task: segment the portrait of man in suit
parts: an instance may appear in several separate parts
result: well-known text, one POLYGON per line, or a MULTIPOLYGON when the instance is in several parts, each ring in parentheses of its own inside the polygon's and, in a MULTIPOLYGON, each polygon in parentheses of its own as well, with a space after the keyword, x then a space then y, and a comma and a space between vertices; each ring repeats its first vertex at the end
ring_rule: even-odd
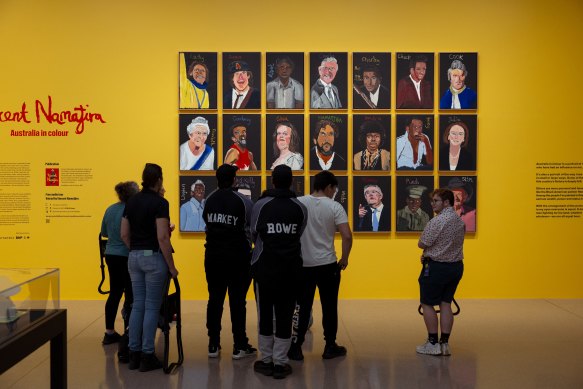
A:
POLYGON ((260 90, 253 87, 253 74, 248 63, 247 62, 238 60, 230 63, 227 69, 230 75, 228 79, 230 87, 224 88, 223 105, 223 109, 259 109, 261 106, 261 99, 260 90))
POLYGON ((428 81, 427 77, 432 70, 428 68, 428 57, 423 54, 411 55, 409 62, 409 74, 399 80, 397 87, 397 98, 396 109, 433 109, 433 101, 432 82, 428 81))
POLYGON ((359 204, 358 211, 358 222, 355 223, 355 231, 371 231, 375 232, 382 231, 390 231, 390 209, 386 208, 383 202, 384 195, 379 185, 375 184, 369 184, 364 186, 364 197, 366 201, 366 204, 359 204))
POLYGON ((318 69, 319 75, 318 79, 311 88, 310 95, 311 108, 316 109, 337 109, 342 108, 342 105, 337 87, 333 83, 339 68, 337 59, 333 56, 331 56, 323 59, 318 69))

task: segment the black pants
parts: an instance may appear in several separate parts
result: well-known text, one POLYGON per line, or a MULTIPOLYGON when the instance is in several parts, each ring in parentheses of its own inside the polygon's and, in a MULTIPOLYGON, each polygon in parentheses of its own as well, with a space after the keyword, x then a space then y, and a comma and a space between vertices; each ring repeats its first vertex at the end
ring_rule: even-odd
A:
POLYGON ((327 344, 336 342, 338 323, 338 312, 337 308, 339 287, 341 278, 340 273, 340 269, 336 263, 332 263, 327 265, 312 267, 303 267, 300 279, 297 295, 297 303, 299 307, 299 318, 297 328, 293 328, 296 336, 292 337, 294 343, 301 345, 303 344, 309 323, 316 287, 318 287, 322 308, 322 323, 324 331, 324 338, 327 344))
POLYGON ((110 283, 110 292, 105 307, 105 319, 106 329, 114 329, 114 324, 122 295, 125 294, 124 307, 125 314, 124 321, 124 331, 128 326, 127 321, 133 300, 132 286, 128 268, 128 257, 106 254, 105 259, 107 265, 110 283))
POLYGON ((251 282, 250 269, 250 258, 245 260, 239 259, 231 261, 225 261, 206 257, 205 262, 206 279, 208 286, 209 298, 207 306, 207 325, 209 340, 209 344, 220 345, 221 320, 223 311, 223 306, 226 294, 228 291, 233 336, 235 348, 244 348, 248 343, 248 339, 246 335, 246 296, 251 282))
POLYGON ((289 276, 270 280, 256 281, 254 285, 258 308, 259 330, 259 335, 269 336, 273 336, 273 316, 275 312, 276 329, 275 336, 281 339, 289 339, 292 334, 292 318, 294 313, 296 302, 296 297, 295 290, 297 287, 297 280, 289 276))

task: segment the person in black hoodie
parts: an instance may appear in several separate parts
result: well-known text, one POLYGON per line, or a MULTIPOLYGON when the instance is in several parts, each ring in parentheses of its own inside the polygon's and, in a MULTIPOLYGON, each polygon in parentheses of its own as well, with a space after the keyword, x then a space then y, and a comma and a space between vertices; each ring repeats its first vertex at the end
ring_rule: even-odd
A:
POLYGON ((217 169, 216 174, 219 188, 207 197, 203 213, 203 218, 206 224, 205 269, 209 295, 207 310, 207 326, 209 339, 208 356, 212 358, 218 357, 220 353, 220 342, 221 320, 225 296, 228 290, 234 346, 232 358, 237 359, 255 355, 257 350, 249 344, 246 334, 246 297, 251 281, 250 269, 251 247, 249 232, 249 224, 253 203, 243 195, 233 189, 237 167, 224 164, 217 169))
POLYGON ((292 182, 292 169, 285 165, 275 166, 272 175, 273 189, 266 190, 253 208, 251 219, 251 232, 255 245, 251 263, 258 309, 259 331, 259 348, 262 358, 254 363, 254 370, 265 375, 271 375, 278 380, 292 373, 287 355, 291 342, 292 319, 296 297, 294 293, 302 267, 302 262, 300 238, 307 223, 307 208, 297 200, 295 193, 290 190, 292 182), (273 325, 273 315, 275 311, 275 335, 273 325))

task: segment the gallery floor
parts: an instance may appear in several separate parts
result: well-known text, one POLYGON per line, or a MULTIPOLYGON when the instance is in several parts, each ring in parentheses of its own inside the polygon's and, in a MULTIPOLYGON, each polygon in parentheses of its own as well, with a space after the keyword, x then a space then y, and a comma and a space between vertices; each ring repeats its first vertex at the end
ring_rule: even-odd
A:
MULTIPOLYGON (((304 347, 305 361, 292 363, 294 374, 283 380, 276 380, 253 373, 253 359, 235 361, 231 359, 230 325, 227 307, 223 320, 223 353, 219 359, 208 359, 205 320, 206 301, 183 301, 183 336, 185 359, 184 365, 168 376, 160 370, 146 373, 130 370, 116 361, 116 345, 102 346, 104 301, 64 301, 61 306, 68 309, 68 388, 264 388, 444 388, 583 388, 583 300, 540 300, 460 300, 462 311, 456 320, 451 341, 452 357, 437 357, 416 355, 415 346, 424 340, 425 334, 422 319, 417 312, 417 303, 412 300, 355 300, 341 301, 338 343, 347 346, 348 356, 327 361, 321 358, 323 346, 320 309, 317 304, 314 311, 315 323, 304 347)), ((0 388, 9 389, 49 388, 49 346, 43 347, 0 376, 0 388)), ((248 304, 248 332, 252 345, 257 345, 255 305, 251 300, 248 304)), ((175 330, 171 334, 171 348, 175 353, 175 330)), ((158 336, 157 351, 161 355, 163 340, 158 336)))

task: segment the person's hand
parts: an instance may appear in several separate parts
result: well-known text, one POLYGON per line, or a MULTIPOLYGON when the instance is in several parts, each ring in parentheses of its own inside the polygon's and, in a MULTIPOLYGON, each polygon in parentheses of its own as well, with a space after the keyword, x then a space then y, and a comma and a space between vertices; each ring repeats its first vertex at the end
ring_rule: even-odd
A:
POLYGON ((424 257, 422 254, 420 257, 421 264, 425 263, 424 262, 424 257))
POLYGON ((175 225, 174 223, 170 223, 169 225, 169 229, 171 233, 172 232, 174 231, 176 226, 175 225))
POLYGON ((342 258, 338 261, 338 265, 341 270, 345 270, 347 268, 348 264, 348 258, 342 258))
POLYGON ((358 214, 359 212, 359 218, 364 218, 366 216, 367 212, 366 208, 359 204, 359 209, 358 214))
POLYGON ((431 148, 430 143, 430 141, 427 135, 422 133, 421 135, 420 133, 420 138, 419 140, 423 142, 428 149, 430 149, 431 148))
POLYGON ((177 269, 174 267, 169 269, 170 274, 173 279, 176 279, 179 273, 177 269))

